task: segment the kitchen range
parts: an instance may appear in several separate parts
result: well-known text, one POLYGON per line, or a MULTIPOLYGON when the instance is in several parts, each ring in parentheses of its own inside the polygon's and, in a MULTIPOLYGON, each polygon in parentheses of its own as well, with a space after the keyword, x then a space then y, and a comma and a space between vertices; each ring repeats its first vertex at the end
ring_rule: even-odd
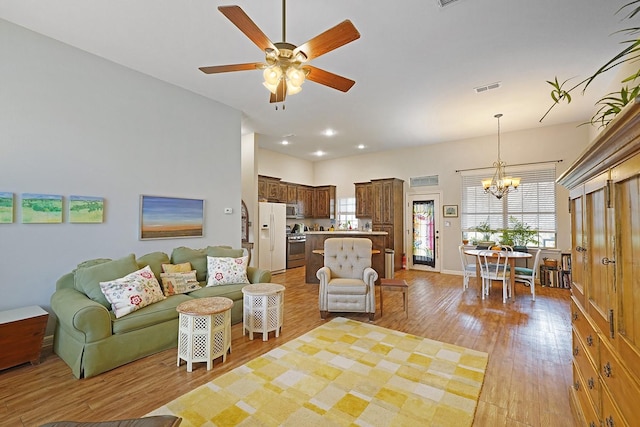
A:
POLYGON ((287 246, 286 267, 287 269, 305 266, 305 254, 306 236, 304 233, 305 228, 304 224, 295 224, 293 227, 292 232, 287 232, 287 246))

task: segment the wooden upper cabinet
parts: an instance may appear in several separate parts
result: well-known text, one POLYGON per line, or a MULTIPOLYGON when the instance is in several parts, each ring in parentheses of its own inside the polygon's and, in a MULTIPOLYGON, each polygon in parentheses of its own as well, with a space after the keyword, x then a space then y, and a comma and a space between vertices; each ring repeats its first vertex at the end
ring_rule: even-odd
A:
POLYGON ((300 186, 298 189, 299 192, 303 192, 301 197, 299 193, 299 204, 302 203, 301 211, 303 216, 306 218, 312 218, 314 214, 314 189, 310 187, 306 186, 300 186))
POLYGON ((335 198, 335 186, 321 186, 314 189, 315 194, 314 203, 314 218, 335 219, 335 214, 336 201, 335 198))
POLYGON ((288 183, 287 186, 287 192, 286 203, 291 204, 296 204, 298 201, 298 185, 288 183))
POLYGON ((258 180, 258 199, 261 200, 267 200, 268 196, 267 179, 259 175, 258 180))
POLYGON ((371 218, 372 214, 371 204, 372 202, 372 194, 373 190, 371 182, 367 182, 363 183, 355 183, 356 209, 356 217, 361 218, 371 218))

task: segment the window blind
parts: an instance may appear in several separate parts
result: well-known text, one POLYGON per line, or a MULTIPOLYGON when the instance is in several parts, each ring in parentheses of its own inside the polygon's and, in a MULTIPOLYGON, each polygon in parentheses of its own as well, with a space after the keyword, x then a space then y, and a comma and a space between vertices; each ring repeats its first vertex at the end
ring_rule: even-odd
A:
POLYGON ((555 236, 557 231, 556 212, 556 173, 555 166, 539 169, 511 171, 512 176, 521 177, 521 183, 517 190, 507 194, 500 200, 483 189, 481 180, 490 176, 493 172, 481 174, 466 174, 462 176, 461 205, 461 227, 463 232, 475 231, 475 227, 483 223, 488 223, 491 229, 496 230, 509 227, 509 217, 513 217, 534 229, 538 230, 540 234, 545 233, 551 233, 555 236))

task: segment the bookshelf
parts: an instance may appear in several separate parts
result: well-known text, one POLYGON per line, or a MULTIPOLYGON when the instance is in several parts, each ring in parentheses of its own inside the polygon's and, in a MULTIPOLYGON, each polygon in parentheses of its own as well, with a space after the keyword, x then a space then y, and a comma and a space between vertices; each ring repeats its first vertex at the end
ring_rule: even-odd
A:
POLYGON ((559 263, 544 263, 540 265, 540 284, 543 286, 564 288, 568 290, 571 286, 571 255, 567 252, 562 252, 559 263))

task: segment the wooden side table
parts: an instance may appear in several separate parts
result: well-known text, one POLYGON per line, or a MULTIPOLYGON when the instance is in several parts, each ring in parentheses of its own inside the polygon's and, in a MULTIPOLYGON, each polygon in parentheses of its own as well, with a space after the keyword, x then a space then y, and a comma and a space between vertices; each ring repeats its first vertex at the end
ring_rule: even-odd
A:
POLYGON ((253 341, 253 332, 259 332, 263 334, 263 341, 268 341, 268 333, 275 330, 275 336, 279 337, 283 322, 284 293, 285 287, 279 284, 265 283, 258 283, 245 286, 242 288, 243 296, 243 335, 245 335, 245 331, 249 331, 249 338, 253 341))
POLYGON ((408 285, 406 281, 401 279, 394 279, 382 278, 380 285, 380 311, 382 317, 383 311, 383 291, 386 290, 395 291, 399 291, 403 293, 403 309, 407 318, 408 318, 408 285))
POLYGON ((42 345, 48 318, 48 313, 39 306, 31 306, 27 307, 4 311, 0 311, 0 349, 0 369, 4 369, 19 365, 23 363, 29 362, 33 365, 39 364, 40 360, 42 345))
POLYGON ((181 359, 187 361, 187 371, 192 372, 192 362, 207 362, 207 370, 210 370, 213 364, 213 359, 221 356, 225 362, 227 353, 231 352, 231 309, 234 303, 231 299, 223 297, 198 298, 180 304, 175 308, 179 313, 178 352, 177 357, 177 366, 181 366, 181 359))

